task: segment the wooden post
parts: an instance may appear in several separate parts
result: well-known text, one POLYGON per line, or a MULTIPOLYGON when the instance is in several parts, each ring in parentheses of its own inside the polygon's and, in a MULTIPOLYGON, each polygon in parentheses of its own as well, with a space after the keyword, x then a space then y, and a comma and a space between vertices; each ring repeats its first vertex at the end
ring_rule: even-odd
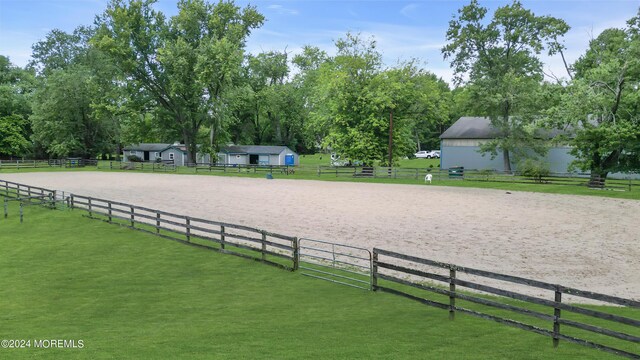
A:
POLYGON ((221 242, 220 247, 221 245, 221 249, 225 249, 225 226, 221 225, 220 228, 221 228, 221 232, 220 236, 221 242))
POLYGON ((111 223, 112 223, 112 203, 110 202, 108 202, 108 222, 111 223))
POLYGON ((131 221, 131 227, 135 227, 135 219, 134 208, 132 205, 130 208, 131 213, 130 217, 131 221))
POLYGON ((73 209, 75 206, 74 200, 74 196, 72 193, 70 196, 70 207, 73 209))
POLYGON ((299 269, 300 255, 299 243, 299 239, 295 236, 292 242, 293 250, 293 270, 296 271, 299 269))
POLYGON ((265 244, 266 238, 266 234, 264 230, 262 232, 262 246, 261 257, 263 261, 266 259, 265 250, 266 252, 266 242, 265 244))
POLYGON ((189 243, 190 241, 191 234, 190 225, 190 218, 187 217, 186 219, 186 223, 185 230, 186 228, 185 234, 186 232, 186 239, 189 243))
MULTIPOLYGON (((559 342, 559 338, 558 336, 560 332, 560 325, 559 320, 561 316, 561 309, 556 305, 554 308, 554 312, 553 335, 553 346, 558 348, 559 342)), ((560 285, 555 285, 555 296, 554 301, 557 303, 561 303, 562 299, 562 290, 560 285)))
POLYGON ((21 200, 20 203, 20 223, 23 223, 23 204, 21 200))
POLYGON ((160 220, 161 216, 159 212, 157 212, 156 215, 156 233, 159 234, 160 232, 160 220))
POLYGON ((455 317, 455 300, 456 284, 455 286, 456 272, 455 267, 451 266, 453 267, 450 267, 450 279, 449 277, 450 286, 449 303, 450 301, 449 308, 449 319, 454 321, 455 317))
POLYGON ((377 291, 378 287, 378 253, 376 253, 374 248, 374 252, 372 258, 372 274, 371 285, 372 291, 377 291))
POLYGON ((92 217, 92 205, 91 198, 88 198, 88 205, 89 217, 92 217))

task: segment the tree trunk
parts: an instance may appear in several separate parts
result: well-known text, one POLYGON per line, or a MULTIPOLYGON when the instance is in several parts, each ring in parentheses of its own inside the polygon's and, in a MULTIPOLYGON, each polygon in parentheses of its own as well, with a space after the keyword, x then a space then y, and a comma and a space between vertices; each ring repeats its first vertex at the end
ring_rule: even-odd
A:
POLYGON ((510 154, 508 149, 503 149, 503 157, 504 171, 509 174, 513 173, 512 172, 510 160, 510 154))

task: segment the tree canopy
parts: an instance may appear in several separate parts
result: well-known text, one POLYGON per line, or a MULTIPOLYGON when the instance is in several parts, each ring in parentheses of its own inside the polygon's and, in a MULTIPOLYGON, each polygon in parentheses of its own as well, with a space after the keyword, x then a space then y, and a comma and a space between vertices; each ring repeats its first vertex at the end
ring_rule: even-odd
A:
POLYGON ((519 1, 498 8, 489 22, 485 19, 488 9, 479 5, 478 0, 472 0, 470 4, 461 8, 457 17, 450 21, 447 36, 448 44, 441 49, 445 59, 449 59, 455 75, 454 81, 458 84, 469 84, 474 106, 478 115, 488 116, 493 126, 499 133, 498 138, 484 145, 483 150, 496 155, 498 150, 502 151, 505 171, 511 171, 511 162, 510 153, 533 146, 534 135, 527 131, 533 121, 533 115, 538 111, 537 104, 538 88, 543 78, 542 64, 539 56, 544 49, 551 55, 561 52, 564 47, 558 40, 568 31, 569 27, 563 20, 548 16, 538 16, 523 7, 519 1))

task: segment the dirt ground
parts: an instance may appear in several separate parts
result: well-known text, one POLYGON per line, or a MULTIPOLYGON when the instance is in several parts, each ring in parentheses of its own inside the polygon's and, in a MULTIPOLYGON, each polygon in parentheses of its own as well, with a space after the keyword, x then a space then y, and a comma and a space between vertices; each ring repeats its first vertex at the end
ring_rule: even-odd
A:
POLYGON ((311 238, 370 248, 378 247, 460 265, 535 279, 602 293, 640 300, 640 201, 510 191, 445 187, 433 185, 400 185, 273 179, 264 179, 158 174, 87 172, 39 173, 0 174, 0 179, 130 203, 202 218, 252 226, 287 235, 311 238))

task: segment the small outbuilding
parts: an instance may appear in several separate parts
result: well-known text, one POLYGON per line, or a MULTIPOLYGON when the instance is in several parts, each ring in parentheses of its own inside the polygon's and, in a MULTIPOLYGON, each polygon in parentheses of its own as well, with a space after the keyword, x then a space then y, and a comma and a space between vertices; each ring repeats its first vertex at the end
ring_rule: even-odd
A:
MULTIPOLYGON (((187 150, 185 145, 177 142, 172 144, 160 143, 147 143, 133 144, 128 146, 123 149, 123 158, 125 162, 130 161, 129 156, 135 156, 146 162, 155 162, 157 161, 170 162, 178 166, 183 166, 187 165, 187 150)), ((199 153, 195 155, 197 163, 209 163, 211 155, 199 153)))
POLYGON ((286 146, 243 145, 223 146, 218 154, 218 163, 228 165, 262 165, 291 166, 295 166, 299 165, 299 155, 295 152, 286 146))

